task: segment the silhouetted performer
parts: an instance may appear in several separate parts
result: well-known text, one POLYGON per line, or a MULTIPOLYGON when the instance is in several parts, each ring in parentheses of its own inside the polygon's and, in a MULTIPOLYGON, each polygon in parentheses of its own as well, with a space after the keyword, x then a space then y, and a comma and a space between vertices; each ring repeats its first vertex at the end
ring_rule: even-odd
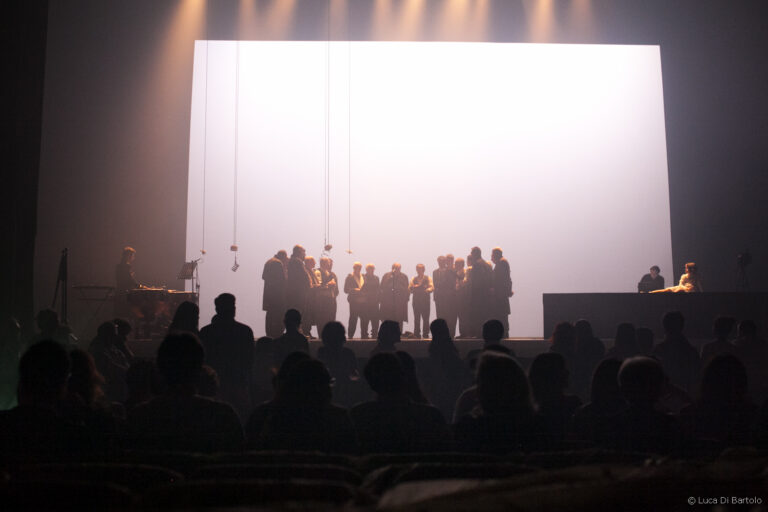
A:
POLYGON ((437 257, 437 267, 432 274, 432 281, 434 289, 435 312, 437 318, 444 318, 443 307, 443 289, 442 285, 446 262, 446 258, 443 254, 437 257))
POLYGON ((680 293, 703 292, 701 280, 696 263, 690 262, 685 264, 685 272, 681 277, 678 285, 653 291, 649 293, 680 293))
POLYGON ((337 276, 332 270, 332 259, 323 256, 320 260, 320 268, 315 272, 318 276, 318 286, 316 290, 316 312, 315 312, 318 334, 320 334, 326 323, 331 322, 336 320, 337 305, 337 297, 339 293, 337 276))
POLYGON ((460 451, 483 452, 496 454, 526 450, 530 447, 534 429, 534 412, 528 382, 523 371, 517 362, 510 356, 494 352, 485 352, 478 363, 477 378, 477 392, 480 405, 469 415, 461 417, 455 427, 455 436, 457 447, 460 451))
POLYGON ((347 275, 344 285, 344 292, 346 293, 350 311, 347 331, 350 338, 354 338, 357 326, 358 320, 361 320, 361 335, 365 336, 366 325, 362 325, 362 319, 364 311, 366 297, 363 293, 363 288, 365 283, 365 279, 361 272, 363 265, 359 262, 353 262, 353 272, 347 275))
POLYGON ((287 265, 286 299, 286 309, 295 309, 299 311, 303 311, 306 305, 307 296, 312 285, 312 280, 305 266, 304 260, 306 255, 305 249, 301 245, 297 245, 293 248, 292 255, 287 265))
POLYGON ((120 317, 128 317, 130 313, 127 300, 127 291, 141 287, 136 279, 132 265, 135 259, 136 251, 131 246, 126 246, 122 251, 120 262, 115 266, 115 316, 120 317))
POLYGON ((374 274, 375 266, 370 263, 366 265, 366 272, 364 275, 364 283, 362 289, 362 294, 364 297, 361 320, 361 338, 366 339, 370 337, 375 338, 378 332, 380 319, 379 314, 379 304, 380 282, 379 277, 374 274))
POLYGON ((443 275, 443 317, 446 321, 448 325, 450 335, 453 339, 456 334, 457 323, 458 319, 458 276, 453 254, 447 254, 445 257, 445 272, 443 275))
POLYGON ((493 312, 494 318, 500 320, 504 326, 504 338, 509 337, 509 320, 510 308, 509 299, 513 295, 511 275, 509 263, 503 256, 501 248, 497 247, 492 250, 492 255, 491 259, 494 264, 493 273, 493 288, 492 292, 493 302, 493 312))
POLYGON ((309 347, 307 337, 301 332, 300 328, 302 321, 301 313, 294 309, 288 309, 284 316, 284 322, 285 330, 284 334, 274 340, 274 368, 280 368, 285 358, 290 354, 294 352, 298 352, 309 353, 309 347))
POLYGON ((313 325, 317 325, 317 311, 318 295, 320 284, 320 278, 319 273, 315 268, 316 260, 311 256, 306 256, 304 260, 305 266, 310 282, 310 286, 305 299, 305 304, 302 310, 302 331, 310 338, 312 338, 311 329, 313 325))
POLYGON ((481 327, 485 321, 493 318, 493 271, 490 264, 482 258, 480 247, 475 247, 471 249, 472 260, 472 266, 469 272, 469 285, 471 301, 471 315, 472 329, 471 336, 479 336, 481 327))
POLYGON ((663 276, 660 275, 660 268, 655 265, 650 268, 650 272, 642 276, 641 280, 638 283, 638 292, 643 293, 651 292, 651 291, 663 289, 665 282, 663 276))
POLYGON ((376 400, 357 405, 350 412, 364 453, 408 453, 433 452, 450 448, 450 433, 439 410, 429 405, 414 402, 409 395, 406 374, 397 355, 390 353, 381 353, 371 357, 364 370, 365 379, 376 394, 376 400))
POLYGON ((127 429, 129 444, 142 449, 182 450, 201 452, 231 451, 241 449, 243 444, 243 431, 237 415, 229 404, 202 397, 196 393, 203 367, 205 353, 201 344, 192 333, 168 335, 157 350, 157 365, 168 386, 167 392, 135 407, 129 417, 127 429))
POLYGON ((264 280, 263 301, 262 309, 266 312, 265 323, 265 327, 267 336, 274 338, 278 336, 282 333, 282 318, 286 309, 287 275, 287 268, 288 260, 286 251, 280 250, 275 255, 266 262, 263 269, 262 278, 264 280))
POLYGON ((416 269, 417 275, 412 278, 409 286, 409 290, 412 295, 412 303, 414 323, 414 336, 417 338, 426 337, 428 332, 430 312, 430 296, 434 289, 430 278, 425 273, 425 266, 422 264, 417 264, 416 269))
POLYGON ((462 257, 455 260, 456 290, 456 310, 458 322, 458 337, 465 338, 471 330, 470 323, 471 301, 468 278, 468 274, 465 268, 465 261, 462 257))
POLYGON ((653 354, 661 363, 666 374, 671 382, 690 394, 697 389, 701 361, 698 351, 692 346, 683 333, 685 319, 679 311, 665 313, 662 322, 665 335, 664 340, 655 347, 653 354))
POLYGON ((250 448, 269 450, 289 450, 351 453, 357 451, 357 445, 355 431, 347 410, 332 404, 331 377, 324 365, 319 360, 301 360, 289 371, 287 376, 277 389, 275 399, 257 407, 249 419, 246 430, 250 448))
POLYGON ((241 417, 246 418, 252 407, 249 392, 250 387, 249 378, 253 364, 254 352, 254 339, 253 332, 250 327, 235 320, 236 307, 234 294, 224 293, 215 298, 216 318, 214 322, 201 329, 200 337, 205 348, 206 363, 216 371, 220 380, 220 395, 222 400, 232 405, 241 417))
POLYGON ((382 277, 380 289, 380 312, 382 320, 393 320, 399 323, 402 333, 402 323, 408 319, 409 281, 407 276, 401 272, 401 267, 400 263, 393 263, 391 271, 387 273, 382 277))

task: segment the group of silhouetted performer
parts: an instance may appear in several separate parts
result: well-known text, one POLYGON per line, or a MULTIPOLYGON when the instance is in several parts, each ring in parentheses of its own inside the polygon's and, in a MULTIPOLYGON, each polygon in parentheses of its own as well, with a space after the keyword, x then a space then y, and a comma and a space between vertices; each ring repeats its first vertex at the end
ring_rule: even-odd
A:
MULTIPOLYGON (((731 339, 737 320, 723 316, 714 321, 714 339, 699 352, 685 339, 683 315, 672 311, 663 318, 664 339, 655 344, 652 330, 619 324, 614 345, 607 351, 586 320, 559 323, 550 338, 550 350, 524 362, 502 342, 505 325, 494 319, 482 325, 483 347, 461 358, 445 319, 432 320, 428 357, 419 361, 397 348, 402 333, 398 321, 385 319, 378 328, 376 345, 362 361, 346 346, 345 326, 332 320, 320 330, 322 345, 313 359, 298 310, 288 309, 283 318, 284 329, 279 337, 254 339, 252 329, 236 320, 235 296, 224 293, 215 299, 216 316, 199 330, 199 309, 193 302, 180 305, 154 360, 137 359, 125 343, 131 327, 120 321, 104 322, 87 350, 72 347, 53 330, 39 333, 22 353, 18 322, 3 325, 3 368, 17 367, 16 406, 0 413, 0 456, 3 462, 77 458, 83 455, 129 449, 211 452, 250 449, 357 453, 459 451, 502 453, 548 450, 577 445, 652 453, 692 453, 735 445, 766 445, 768 433, 768 347, 750 319, 739 322, 735 341, 731 339)), ((39 316, 41 329, 51 329, 55 313, 47 311, 39 316)))
MULTIPOLYGON (((403 272, 400 264, 396 263, 380 279, 373 264, 366 264, 364 273, 362 263, 355 261, 351 273, 345 277, 342 288, 349 302, 350 314, 347 326, 348 337, 354 339, 359 321, 361 339, 376 338, 380 321, 389 319, 398 322, 402 331, 404 321, 408 321, 408 301, 412 304, 413 322, 413 337, 429 337, 431 301, 434 300, 436 317, 446 320, 451 337, 456 337, 457 326, 461 337, 479 337, 482 324, 489 319, 499 319, 504 327, 504 337, 508 336, 509 299, 513 294, 509 263, 503 256, 502 249, 497 247, 492 250, 491 262, 484 261, 480 247, 474 247, 466 259, 456 258, 450 254, 438 257, 438 264, 431 277, 425 273, 425 264, 416 265, 416 275, 410 279, 403 272)), ((335 321, 340 283, 333 269, 333 260, 328 257, 321 258, 317 269, 315 258, 306 255, 304 247, 296 245, 289 259, 286 251, 282 250, 265 263, 262 277, 264 281, 263 309, 266 313, 265 325, 267 336, 278 337, 282 329, 281 321, 286 310, 294 309, 303 312, 302 331, 309 336, 314 325, 319 335, 326 323, 335 321)))

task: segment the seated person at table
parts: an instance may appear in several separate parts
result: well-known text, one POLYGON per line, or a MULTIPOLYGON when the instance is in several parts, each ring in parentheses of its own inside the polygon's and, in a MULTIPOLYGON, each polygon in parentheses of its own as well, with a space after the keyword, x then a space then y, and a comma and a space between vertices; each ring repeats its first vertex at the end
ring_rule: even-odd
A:
POLYGON ((664 278, 660 274, 660 268, 655 265, 650 268, 650 273, 643 275, 638 285, 638 292, 643 293, 651 292, 651 291, 663 289, 665 284, 664 278))

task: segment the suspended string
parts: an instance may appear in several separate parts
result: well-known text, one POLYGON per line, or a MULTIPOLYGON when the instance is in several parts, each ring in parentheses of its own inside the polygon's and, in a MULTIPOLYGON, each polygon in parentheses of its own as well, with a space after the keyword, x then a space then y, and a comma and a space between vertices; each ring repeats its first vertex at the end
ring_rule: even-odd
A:
POLYGON ((202 226, 201 247, 200 251, 202 256, 206 254, 205 245, 206 208, 207 169, 207 123, 208 101, 209 48, 208 25, 208 4, 206 3, 204 15, 205 15, 205 40, 206 44, 205 53, 204 109, 204 117, 203 121, 204 127, 203 156, 203 171, 202 176, 203 180, 202 195, 202 226))
POLYGON ((352 199, 351 195, 352 181, 351 152, 351 96, 351 86, 352 82, 351 77, 352 72, 351 61, 351 41, 349 37, 349 27, 348 30, 348 111, 348 187, 348 244, 347 253, 352 254, 351 234, 352 206, 352 199))
POLYGON ((324 247, 329 245, 330 233, 330 131, 330 45, 331 31, 331 0, 328 0, 327 7, 327 30, 326 53, 325 98, 325 133, 324 176, 324 191, 325 195, 324 202, 324 247))
POLYGON ((239 39, 236 43, 235 83, 235 101, 234 124, 234 152, 233 187, 233 240, 231 250, 235 252, 235 260, 232 269, 235 272, 239 266, 237 260, 237 254, 238 248, 237 244, 238 224, 238 174, 239 152, 239 92, 240 70, 240 43, 239 39))

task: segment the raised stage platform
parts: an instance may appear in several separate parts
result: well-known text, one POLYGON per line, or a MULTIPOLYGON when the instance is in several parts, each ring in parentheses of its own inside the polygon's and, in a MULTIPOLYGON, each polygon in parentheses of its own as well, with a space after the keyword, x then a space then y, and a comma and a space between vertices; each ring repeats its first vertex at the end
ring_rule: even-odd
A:
POLYGON ((663 334, 661 320, 666 312, 676 310, 682 312, 686 319, 685 332, 688 338, 707 339, 712 338, 712 322, 719 315, 734 316, 737 320, 752 319, 757 323, 761 333, 768 324, 768 292, 737 293, 715 292, 711 293, 659 293, 655 294, 635 293, 577 293, 543 294, 544 320, 544 337, 550 336, 556 324, 562 321, 575 321, 582 318, 589 320, 597 337, 613 339, 618 323, 629 322, 638 327, 643 326, 651 328, 659 339, 663 334))

